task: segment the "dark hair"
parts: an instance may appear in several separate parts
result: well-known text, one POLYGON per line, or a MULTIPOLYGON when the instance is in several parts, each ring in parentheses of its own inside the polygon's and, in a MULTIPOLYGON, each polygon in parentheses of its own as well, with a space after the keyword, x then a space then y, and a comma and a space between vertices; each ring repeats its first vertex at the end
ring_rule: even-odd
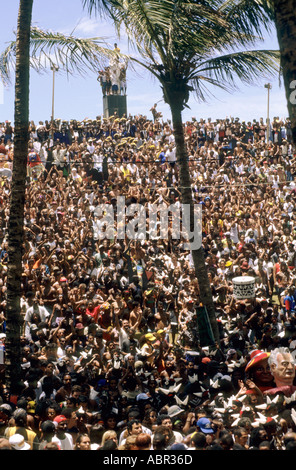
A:
POLYGON ((47 420, 46 420, 42 422, 41 427, 41 431, 45 434, 49 433, 50 434, 55 433, 55 429, 56 429, 54 424, 53 421, 47 420))
POLYGON ((15 423, 16 426, 26 427, 27 423, 27 413, 24 409, 20 408, 16 410, 15 410, 13 414, 13 416, 15 423))
POLYGON ((155 432, 153 438, 153 449, 156 450, 165 450, 166 440, 165 435, 160 432, 155 432))
MULTIPOLYGON (((263 441, 259 444, 258 448, 259 446, 259 450, 263 447, 267 447, 270 451, 271 447, 271 443, 268 441, 263 441)), ((296 441, 294 441, 295 447, 296 445, 296 441)), ((295 450, 296 450, 296 448, 292 449, 295 450)))
POLYGON ((215 451, 220 450, 224 450, 222 446, 221 445, 217 443, 213 443, 213 444, 209 446, 208 450, 213 450, 215 451))
POLYGON ((195 432, 191 437, 191 441, 194 445, 197 448, 202 449, 207 446, 207 442, 205 434, 201 432, 195 432))
POLYGON ((160 424, 164 421, 162 420, 169 419, 172 421, 172 418, 167 414, 160 414, 159 416, 158 414, 157 420, 157 424, 162 425, 160 424))
POLYGON ((81 403, 85 403, 89 404, 89 400, 86 396, 82 395, 80 395, 78 399, 78 402, 81 403))
POLYGON ((71 408, 65 407, 64 407, 61 412, 61 414, 65 416, 66 418, 70 419, 72 415, 73 410, 71 408))
POLYGON ((262 425, 259 425, 259 426, 253 429, 252 430, 250 436, 250 447, 259 447, 259 446, 262 441, 262 437, 261 439, 260 432, 265 429, 264 428, 262 425))
POLYGON ((294 437, 294 436, 289 433, 285 435, 283 441, 284 439, 284 446, 286 447, 288 443, 292 441, 292 442, 295 441, 296 443, 296 441, 294 437))
POLYGON ((57 443, 55 442, 50 442, 46 444, 43 450, 61 450, 57 443))
POLYGON ((241 437, 243 433, 247 432, 246 431, 244 427, 238 426, 234 428, 233 433, 234 437, 241 437))
POLYGON ((133 419, 127 422, 127 428, 129 434, 132 430, 133 424, 138 424, 142 422, 138 419, 133 419))
POLYGON ((73 397, 69 397, 66 400, 69 404, 73 404, 75 408, 77 405, 78 407, 79 400, 77 398, 73 397))
POLYGON ((227 432, 224 432, 220 438, 220 443, 224 449, 229 450, 233 447, 234 443, 233 437, 232 437, 231 433, 227 432))
POLYGON ((140 417, 140 411, 137 409, 132 408, 128 413, 128 417, 134 419, 136 419, 140 417))
POLYGON ((116 450, 118 447, 116 443, 112 440, 107 440, 102 447, 99 448, 99 450, 116 450))
POLYGON ((296 441, 294 440, 292 440, 288 442, 285 448, 285 450, 291 450, 295 451, 296 449, 296 441))
POLYGON ((247 450, 246 448, 241 445, 237 443, 234 443, 232 449, 233 450, 247 450))
POLYGON ((21 408, 25 410, 27 409, 28 400, 22 397, 23 398, 20 398, 17 402, 17 408, 21 408))
POLYGON ((106 431, 105 427, 101 424, 93 424, 89 429, 89 434, 91 442, 92 443, 101 444, 102 438, 103 435, 106 431))

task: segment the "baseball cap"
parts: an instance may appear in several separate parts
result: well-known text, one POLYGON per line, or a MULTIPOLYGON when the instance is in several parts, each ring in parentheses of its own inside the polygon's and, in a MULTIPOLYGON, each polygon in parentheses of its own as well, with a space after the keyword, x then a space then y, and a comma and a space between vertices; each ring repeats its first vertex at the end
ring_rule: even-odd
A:
POLYGON ((5 404, 5 403, 0 406, 0 411, 10 417, 11 416, 13 411, 11 406, 9 404, 5 404))
POLYGON ((147 400, 150 398, 146 393, 141 393, 137 395, 136 400, 136 401, 147 400))
POLYGON ((35 413, 36 407, 36 402, 34 401, 29 401, 28 403, 28 407, 27 409, 28 413, 35 413))
POLYGON ((31 449, 31 448, 30 444, 26 443, 24 437, 21 435, 16 433, 16 434, 13 435, 9 437, 9 442, 13 449, 16 450, 27 450, 31 449))
POLYGON ((43 422, 42 421, 41 428, 42 432, 48 433, 53 432, 55 432, 55 428, 56 429, 54 424, 53 421, 47 420, 43 422))
POLYGON ((197 422, 196 424, 200 429, 203 433, 213 433, 214 431, 211 426, 211 421, 207 418, 200 418, 197 422))
POLYGON ((159 329, 156 334, 159 335, 163 334, 165 331, 163 329, 159 329))
POLYGON ((145 335, 145 339, 149 340, 150 341, 155 341, 156 339, 156 337, 151 333, 149 333, 145 335))
POLYGON ((176 443, 174 444, 168 449, 173 450, 186 450, 187 448, 184 444, 180 443, 176 443))
POLYGON ((67 421, 67 418, 63 415, 59 415, 55 417, 53 421, 58 424, 62 422, 67 421))
POLYGON ((183 409, 176 405, 174 405, 168 408, 168 414, 170 418, 171 416, 171 418, 176 416, 180 414, 184 411, 183 409))

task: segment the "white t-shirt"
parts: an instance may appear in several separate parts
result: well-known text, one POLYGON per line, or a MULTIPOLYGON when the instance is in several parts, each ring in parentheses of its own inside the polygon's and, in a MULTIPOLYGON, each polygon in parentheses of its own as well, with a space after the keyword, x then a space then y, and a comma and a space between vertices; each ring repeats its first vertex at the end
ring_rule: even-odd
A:
POLYGON ((65 438, 63 439, 61 439, 55 436, 53 437, 52 442, 55 442, 60 446, 61 450, 73 450, 74 446, 73 439, 70 433, 65 433, 65 438))
POLYGON ((165 154, 166 158, 168 162, 175 162, 176 160, 176 148, 171 149, 173 150, 167 150, 165 154))
POLYGON ((25 318, 24 320, 27 322, 30 322, 33 314, 35 313, 39 313, 41 321, 42 322, 44 322, 49 316, 50 315, 46 308, 43 306, 31 306, 33 307, 29 307, 26 311, 25 318))

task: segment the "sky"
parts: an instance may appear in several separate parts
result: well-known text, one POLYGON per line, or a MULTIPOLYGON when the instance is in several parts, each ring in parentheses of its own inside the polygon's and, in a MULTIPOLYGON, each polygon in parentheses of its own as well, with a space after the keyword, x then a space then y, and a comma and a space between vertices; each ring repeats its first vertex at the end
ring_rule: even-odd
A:
MULTIPOLYGON (((183 112, 183 121, 190 120, 193 116, 197 119, 236 117, 246 121, 267 117, 267 91, 263 84, 269 82, 272 86, 270 97, 270 119, 276 116, 283 118, 288 116, 284 87, 279 84, 279 77, 264 77, 254 86, 246 86, 237 82, 239 89, 231 94, 220 90, 215 90, 215 96, 208 99, 207 103, 199 103, 195 97, 191 96, 188 109, 183 112)), ((74 34, 78 37, 102 37, 113 49, 113 43, 117 42, 121 52, 127 54, 132 53, 124 36, 120 38, 116 37, 114 27, 110 21, 96 17, 90 17, 87 11, 82 9, 82 0, 34 0, 32 24, 42 29, 69 34, 75 29, 74 34)), ((87 118, 94 119, 99 115, 103 115, 103 99, 100 85, 97 79, 97 71, 86 71, 84 75, 68 76, 63 72, 59 71, 55 76, 54 113, 55 118, 68 120, 73 119, 80 121, 87 118)), ((163 115, 164 120, 170 119, 170 110, 163 100, 160 86, 154 78, 142 69, 135 72, 128 68, 127 77, 127 113, 133 115, 143 114, 152 119, 150 108, 154 103, 158 103, 157 108, 163 115)), ((37 123, 41 120, 50 119, 52 111, 52 85, 53 81, 52 72, 40 74, 32 70, 30 77, 30 119, 37 123)), ((2 21, 0 32, 0 48, 1 52, 6 48, 9 42, 15 39, 19 1, 11 0, 5 7, 5 21, 2 21)), ((0 122, 14 119, 14 83, 13 78, 9 87, 3 87, 0 83, 0 122)), ((275 31, 270 34, 266 36, 264 44, 260 44, 260 48, 271 49, 279 49, 275 31)))

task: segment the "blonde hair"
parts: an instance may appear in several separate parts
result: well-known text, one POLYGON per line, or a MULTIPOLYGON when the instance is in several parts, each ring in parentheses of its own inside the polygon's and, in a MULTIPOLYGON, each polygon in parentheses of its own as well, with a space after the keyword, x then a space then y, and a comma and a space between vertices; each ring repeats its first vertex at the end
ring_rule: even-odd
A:
POLYGON ((126 438, 125 442, 118 447, 118 450, 137 450, 135 449, 136 445, 136 440, 137 436, 133 435, 131 435, 126 438))
POLYGON ((113 430, 108 430, 103 434, 102 439, 101 446, 103 446, 106 441, 109 440, 113 439, 115 437, 117 440, 117 433, 113 430))

